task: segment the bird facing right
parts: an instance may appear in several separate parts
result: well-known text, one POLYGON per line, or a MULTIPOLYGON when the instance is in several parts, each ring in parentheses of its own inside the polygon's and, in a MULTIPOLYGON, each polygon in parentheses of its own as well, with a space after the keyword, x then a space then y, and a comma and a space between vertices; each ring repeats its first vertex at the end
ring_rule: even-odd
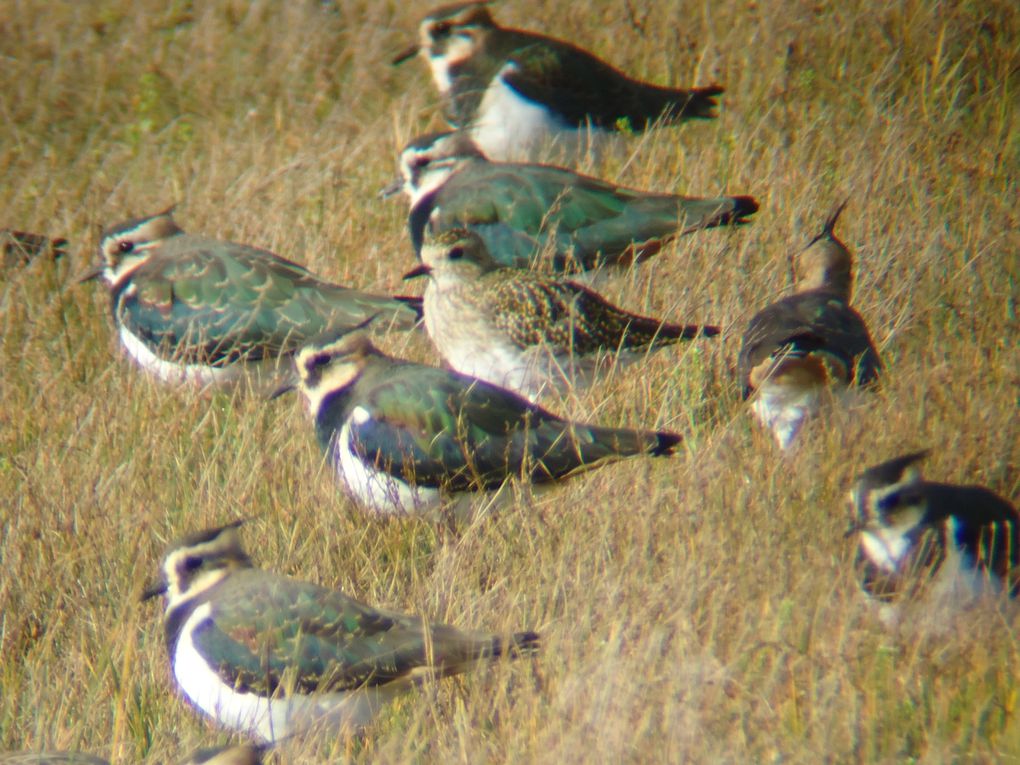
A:
POLYGON ((738 375, 745 399, 756 396, 751 408, 762 424, 771 430, 781 448, 789 448, 806 419, 819 411, 826 390, 831 386, 842 389, 851 384, 866 385, 876 379, 881 367, 878 355, 863 318, 850 305, 852 261, 849 250, 834 234, 834 227, 846 201, 826 221, 822 230, 796 258, 798 278, 795 293, 766 307, 753 317, 744 335, 738 362, 738 375))
POLYGON ((534 401, 545 392, 590 384, 600 362, 617 360, 633 361, 643 353, 701 335, 708 337, 718 335, 719 327, 674 324, 630 313, 613 305, 589 288, 569 280, 529 270, 498 266, 479 235, 466 229, 452 229, 427 237, 422 252, 422 264, 404 277, 428 276, 424 300, 426 330, 444 359, 457 371, 515 391, 534 401))

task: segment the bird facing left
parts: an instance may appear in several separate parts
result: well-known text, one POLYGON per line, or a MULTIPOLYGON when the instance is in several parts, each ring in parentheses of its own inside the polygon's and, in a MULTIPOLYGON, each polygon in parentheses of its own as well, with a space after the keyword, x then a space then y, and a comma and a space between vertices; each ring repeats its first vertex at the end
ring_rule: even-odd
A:
POLYGON ((161 382, 205 388, 247 382, 257 391, 272 390, 289 371, 287 359, 307 341, 320 333, 354 328, 371 322, 374 327, 408 329, 415 327, 421 315, 420 299, 375 295, 320 280, 301 265, 251 246, 184 233, 168 211, 122 223, 104 232, 99 250, 103 261, 81 276, 81 282, 101 278, 111 290, 111 310, 123 350, 145 371, 161 382))
POLYGON ((221 725, 272 742, 320 724, 351 732, 368 723, 385 702, 422 679, 462 673, 481 661, 533 653, 538 647, 538 634, 526 630, 505 637, 428 622, 417 616, 375 609, 332 589, 257 569, 241 545, 237 522, 190 535, 170 546, 164 557, 160 582, 143 593, 143 599, 165 595, 164 628, 173 674, 184 695, 195 707, 221 725))

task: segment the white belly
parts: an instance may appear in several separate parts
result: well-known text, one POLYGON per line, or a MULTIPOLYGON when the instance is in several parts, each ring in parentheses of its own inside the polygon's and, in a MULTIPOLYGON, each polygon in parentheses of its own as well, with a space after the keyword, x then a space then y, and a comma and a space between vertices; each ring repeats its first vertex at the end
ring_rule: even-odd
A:
POLYGON ((183 387, 207 388, 228 387, 244 381, 249 382, 258 391, 271 392, 280 381, 280 367, 288 364, 286 360, 271 359, 255 363, 237 362, 220 367, 198 364, 180 363, 160 357, 126 327, 121 325, 119 332, 121 343, 129 357, 148 374, 163 383, 183 387))
POLYGON ((543 159, 546 152, 573 158, 588 152, 597 154, 608 139, 607 131, 568 125, 537 102, 526 99, 505 82, 501 73, 489 84, 470 128, 472 139, 487 157, 493 160, 528 162, 543 159))
POLYGON ((767 382, 760 387, 751 409, 762 424, 771 430, 781 449, 788 449, 807 418, 817 413, 820 407, 822 388, 816 387, 795 387, 767 382))
POLYGON ((174 674, 180 687, 192 703, 223 726, 273 742, 318 723, 327 722, 342 729, 352 730, 367 724, 385 700, 382 693, 367 691, 316 694, 308 696, 295 695, 270 699, 251 693, 239 693, 226 684, 203 660, 190 638, 190 630, 209 616, 212 607, 207 603, 196 608, 184 626, 173 657, 174 674))
POLYGON ((898 572, 906 555, 910 550, 912 546, 906 535, 901 533, 881 533, 885 530, 874 531, 861 531, 860 542, 863 551, 872 562, 883 571, 890 574, 898 572))
MULTIPOLYGON (((352 497, 361 504, 376 512, 386 514, 418 514, 438 505, 441 497, 437 488, 412 486, 400 478, 363 463, 353 451, 350 422, 345 422, 336 438, 332 455, 334 467, 352 497)), ((368 411, 357 406, 350 417, 360 424, 366 422, 371 416, 368 411)))
POLYGON ((424 317, 427 332, 444 360, 456 371, 516 392, 534 402, 545 389, 556 381, 554 356, 545 349, 531 349, 523 351, 507 339, 481 315, 467 310, 454 291, 442 291, 430 284, 424 296, 424 317))

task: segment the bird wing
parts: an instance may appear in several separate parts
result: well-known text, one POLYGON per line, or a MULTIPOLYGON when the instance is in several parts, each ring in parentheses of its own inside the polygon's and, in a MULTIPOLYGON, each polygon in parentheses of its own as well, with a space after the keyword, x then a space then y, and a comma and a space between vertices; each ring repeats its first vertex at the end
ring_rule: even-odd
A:
POLYGON ((729 222, 739 222, 757 210, 757 203, 749 197, 723 197, 708 199, 649 193, 612 184, 562 168, 539 164, 494 163, 480 160, 453 175, 437 193, 430 223, 435 231, 467 226, 482 235, 499 264, 519 268, 530 265, 538 253, 551 249, 556 256, 552 265, 560 270, 570 265, 588 270, 602 261, 612 263, 642 251, 651 255, 663 241, 684 233, 729 222))
POLYGON ((867 384, 875 379, 881 367, 878 355, 863 318, 852 308, 835 296, 822 290, 793 294, 768 306, 752 319, 745 334, 738 362, 738 374, 746 397, 752 391, 751 372, 777 354, 824 353, 836 357, 847 371, 847 383, 867 384))
POLYGON ((120 320, 152 346, 169 350, 182 360, 221 364, 241 359, 256 360, 293 352, 317 334, 353 327, 376 316, 412 324, 416 321, 416 310, 392 298, 372 295, 319 281, 303 267, 264 251, 229 243, 215 242, 189 250, 186 257, 172 252, 158 253, 134 272, 129 283, 115 295, 115 309, 120 320))
POLYGON ((254 570, 235 572, 216 592, 209 618, 197 626, 192 638, 201 652, 220 659, 219 669, 235 686, 268 694, 282 688, 303 693, 348 691, 367 686, 377 686, 412 678, 418 668, 433 667, 437 672, 456 671, 459 665, 493 650, 493 636, 463 632, 444 625, 427 625, 420 618, 374 609, 333 590, 254 570))
POLYGON ((1020 589, 1020 514, 1007 500, 984 487, 973 485, 956 485, 926 482, 922 485, 928 501, 927 518, 932 522, 952 516, 954 541, 969 557, 968 563, 976 568, 989 571, 1008 583, 1010 594, 1016 596, 1020 589))
POLYGON ((320 425, 326 418, 332 431, 357 407, 371 415, 350 418, 353 447, 360 458, 380 469, 420 486, 433 486, 455 491, 498 488, 508 477, 521 476, 535 482, 552 480, 612 458, 653 451, 662 446, 658 434, 573 424, 553 415, 512 392, 470 377, 429 366, 388 364, 371 376, 363 374, 349 400, 332 402, 343 412, 320 411, 320 425))
POLYGON ((523 97, 547 106, 570 127, 590 124, 597 128, 641 131, 666 112, 677 111, 677 117, 690 98, 691 92, 660 87, 631 79, 614 67, 584 50, 559 40, 544 38, 511 52, 499 76, 523 97))
POLYGON ((574 282, 546 278, 534 272, 508 269, 502 269, 487 276, 483 288, 486 299, 481 302, 493 324, 522 349, 545 344, 553 354, 589 355, 604 350, 615 350, 625 344, 630 331, 650 328, 655 322, 626 312, 611 304, 594 291, 574 282))
POLYGON ((572 256, 585 268, 591 267, 599 254, 610 262, 636 242, 676 232, 679 227, 677 197, 646 195, 554 166, 476 162, 463 171, 452 176, 439 192, 432 224, 438 231, 466 225, 491 240, 491 251, 500 264, 517 267, 531 263, 538 252, 549 249, 560 256, 561 266, 572 256), (630 208, 639 199, 641 204, 630 208))

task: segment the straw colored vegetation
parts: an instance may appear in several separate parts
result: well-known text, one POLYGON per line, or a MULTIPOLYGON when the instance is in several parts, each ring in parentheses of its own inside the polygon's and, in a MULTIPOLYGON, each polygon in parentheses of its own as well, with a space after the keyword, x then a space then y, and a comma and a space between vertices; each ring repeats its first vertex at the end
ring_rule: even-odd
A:
MULTIPOLYGON (((196 747, 229 739, 189 708, 173 689, 157 607, 137 602, 168 541, 186 532, 245 516, 244 536, 263 567, 340 588, 369 602, 469 627, 541 630, 542 656, 423 686, 385 710, 360 738, 320 736, 294 742, 276 756, 278 762, 935 762, 1020 760, 1017 633, 1011 615, 990 607, 933 625, 883 629, 855 586, 845 498, 851 477, 869 464, 919 446, 934 448, 925 471, 942 480, 982 483, 1015 501, 1020 492, 1017 173, 1020 162, 1020 14, 1011 2, 662 2, 500 3, 493 11, 502 22, 566 36, 641 77, 666 83, 726 85, 721 118, 631 138, 625 152, 581 169, 634 186, 703 195, 753 193, 762 209, 747 228, 697 233, 607 283, 606 295, 627 307, 679 321, 720 323, 725 334, 659 353, 579 396, 549 403, 558 412, 607 424, 653 426, 684 432, 687 446, 672 460, 631 460, 586 475, 455 529, 425 520, 368 519, 341 494, 323 463, 298 400, 186 395, 151 384, 116 352, 105 289, 72 281, 96 256, 99 227, 175 204, 184 229, 264 246, 345 284, 404 292, 399 276, 413 265, 404 204, 377 200, 405 140, 442 125, 432 84, 421 62, 389 67, 430 5, 368 2, 3 2, 0 10, 0 224, 69 237, 71 255, 55 267, 42 262, 0 275, 0 749, 52 747, 88 750, 120 763, 171 762, 196 747), (816 233, 831 207, 851 197, 837 230, 858 258, 855 304, 869 322, 887 368, 879 390, 809 426, 787 458, 753 422, 732 374, 742 329, 753 312, 791 286, 790 255, 816 233)), ((390 352, 437 362, 424 334, 387 337, 390 352)))

